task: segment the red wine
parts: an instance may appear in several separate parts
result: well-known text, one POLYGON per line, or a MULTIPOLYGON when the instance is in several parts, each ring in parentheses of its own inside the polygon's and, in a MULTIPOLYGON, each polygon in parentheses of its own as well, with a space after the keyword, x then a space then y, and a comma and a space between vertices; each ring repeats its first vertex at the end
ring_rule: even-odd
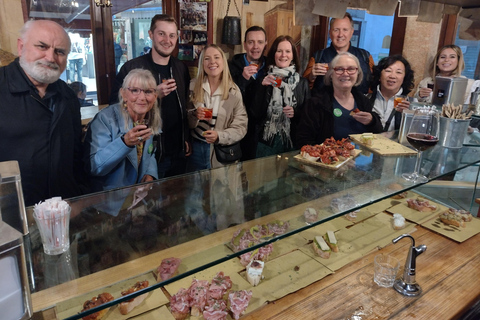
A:
POLYGON ((410 144, 416 149, 420 151, 424 151, 434 146, 438 143, 438 138, 428 134, 414 133, 407 135, 407 139, 410 144))

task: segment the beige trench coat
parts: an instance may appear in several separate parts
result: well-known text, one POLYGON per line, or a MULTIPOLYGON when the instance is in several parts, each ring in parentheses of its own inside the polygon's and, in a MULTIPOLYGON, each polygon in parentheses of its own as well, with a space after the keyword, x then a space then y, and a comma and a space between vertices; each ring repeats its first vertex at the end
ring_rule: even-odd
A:
MULTIPOLYGON (((218 134, 218 144, 223 145, 229 145, 240 141, 245 135, 247 131, 248 118, 240 90, 237 85, 233 84, 230 88, 227 100, 220 100, 215 128, 218 134)), ((188 114, 189 126, 192 130, 197 127, 199 121, 195 115, 196 108, 190 100, 187 110, 188 114)), ((217 161, 214 151, 213 145, 211 145, 210 150, 211 168, 217 168, 223 166, 223 164, 217 161)), ((210 88, 207 80, 203 85, 205 96, 210 97, 210 88)), ((196 79, 192 79, 190 85, 190 89, 193 90, 196 79)), ((221 94, 220 90, 217 90, 214 95, 221 94)))

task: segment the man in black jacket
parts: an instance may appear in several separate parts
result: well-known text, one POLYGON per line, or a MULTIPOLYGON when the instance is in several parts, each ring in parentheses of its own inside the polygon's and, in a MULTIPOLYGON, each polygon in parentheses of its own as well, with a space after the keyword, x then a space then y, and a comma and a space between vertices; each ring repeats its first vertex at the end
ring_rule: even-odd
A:
POLYGON ((346 12, 343 18, 331 18, 329 33, 331 41, 331 45, 327 48, 315 52, 314 56, 310 58, 307 68, 302 76, 308 79, 313 90, 319 90, 324 86, 323 79, 328 69, 328 65, 339 52, 348 52, 356 56, 360 62, 364 77, 362 82, 358 88, 364 94, 368 93, 370 85, 372 71, 374 64, 373 58, 368 51, 363 49, 352 46, 350 41, 353 35, 354 29, 353 20, 350 14, 346 12))
POLYGON ((253 26, 245 31, 244 48, 247 53, 236 54, 229 63, 230 72, 234 81, 240 88, 249 119, 247 133, 241 142, 242 152, 242 161, 254 159, 256 155, 256 146, 258 142, 258 123, 255 123, 251 114, 252 103, 256 93, 255 78, 263 78, 267 69, 265 62, 265 57, 263 56, 267 43, 265 30, 261 27, 257 26, 253 26))
POLYGON ((187 67, 179 60, 171 55, 178 43, 178 26, 176 21, 168 15, 158 14, 152 18, 149 35, 152 40, 152 48, 149 53, 130 60, 124 64, 115 78, 110 99, 110 103, 118 102, 118 92, 122 85, 123 80, 132 69, 141 68, 150 70, 157 80, 159 94, 162 123, 162 137, 157 142, 157 149, 158 171, 159 178, 174 176, 186 172, 186 157, 191 154, 189 139, 189 130, 186 113, 189 91, 190 76, 187 67))
POLYGON ((16 160, 19 164, 25 203, 29 206, 55 196, 66 198, 77 196, 87 190, 82 190, 83 174, 81 136, 81 121, 79 101, 73 91, 59 78, 66 66, 71 43, 68 35, 62 27, 53 21, 37 20, 27 22, 22 29, 17 44, 19 58, 7 66, 0 68, 0 161, 16 160))

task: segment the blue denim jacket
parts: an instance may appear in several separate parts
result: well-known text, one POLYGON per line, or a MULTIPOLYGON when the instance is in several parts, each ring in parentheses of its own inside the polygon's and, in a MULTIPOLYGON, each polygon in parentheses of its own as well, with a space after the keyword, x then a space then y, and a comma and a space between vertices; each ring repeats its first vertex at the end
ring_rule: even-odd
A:
POLYGON ((135 147, 127 147, 120 137, 134 126, 130 118, 127 130, 125 127, 125 120, 121 113, 121 107, 118 103, 109 106, 98 113, 90 123, 84 143, 85 147, 85 160, 86 170, 90 175, 90 180, 92 191, 100 191, 132 185, 140 182, 146 173, 158 179, 157 168, 157 163, 155 157, 155 146, 152 144, 153 140, 153 136, 145 141, 144 149, 140 166, 138 166, 137 157, 137 151, 135 147))

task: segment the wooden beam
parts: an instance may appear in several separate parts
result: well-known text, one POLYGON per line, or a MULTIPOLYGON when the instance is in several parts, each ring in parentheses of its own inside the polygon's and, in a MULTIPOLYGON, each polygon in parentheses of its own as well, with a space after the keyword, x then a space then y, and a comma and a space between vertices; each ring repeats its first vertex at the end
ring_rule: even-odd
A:
POLYGON ((389 56, 397 54, 402 54, 403 52, 405 32, 406 31, 407 19, 406 17, 399 17, 398 14, 399 7, 397 6, 394 17, 394 21, 392 31, 391 43, 390 47, 389 56))
POLYGON ((450 14, 448 15, 444 15, 442 22, 439 39, 438 45, 438 49, 446 45, 454 44, 455 43, 457 28, 457 15, 450 14))
POLYGON ((319 16, 319 25, 312 27, 312 31, 310 49, 309 56, 312 57, 316 51, 326 48, 328 39, 328 31, 329 27, 328 25, 329 21, 328 17, 323 16, 319 16))
POLYGON ((94 0, 91 0, 91 9, 90 11, 92 24, 93 44, 95 55, 95 66, 97 90, 98 104, 106 104, 108 103, 112 85, 116 74, 115 69, 114 44, 111 8, 107 7, 97 7, 94 2, 94 0))

